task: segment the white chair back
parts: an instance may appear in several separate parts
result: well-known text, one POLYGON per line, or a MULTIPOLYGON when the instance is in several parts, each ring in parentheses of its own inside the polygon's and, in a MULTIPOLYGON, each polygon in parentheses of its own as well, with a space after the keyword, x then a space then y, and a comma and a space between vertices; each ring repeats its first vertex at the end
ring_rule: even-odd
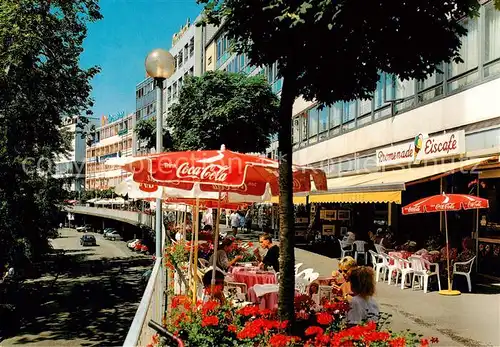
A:
POLYGON ((306 268, 308 269, 305 269, 300 272, 295 276, 296 278, 299 277, 306 278, 304 277, 314 272, 315 271, 311 268, 306 268))
POLYGON ((358 253, 364 253, 365 251, 365 245, 368 243, 365 241, 354 241, 354 244, 358 253))
POLYGON ((341 248, 346 248, 350 247, 352 251, 352 248, 353 244, 344 240, 343 240, 341 241, 340 242, 341 248))
POLYGON ((304 264, 302 263, 299 263, 295 264, 295 274, 296 276, 299 272, 300 267, 304 264))
POLYGON ((319 277, 319 273, 317 272, 311 272, 313 273, 306 274, 304 277, 304 279, 308 280, 309 282, 310 283, 314 281, 319 277))
POLYGON ((378 261, 381 259, 378 254, 373 251, 374 250, 369 250, 369 252, 371 256, 372 261, 372 265, 374 266, 378 263, 382 261, 378 261))
POLYGON ((426 271, 426 269, 421 257, 420 256, 412 255, 414 256, 410 256, 408 260, 411 262, 411 266, 415 272, 422 272, 426 271))
POLYGON ((381 254, 379 253, 387 253, 385 247, 381 246, 383 245, 376 244, 374 245, 377 252, 377 253, 381 254))

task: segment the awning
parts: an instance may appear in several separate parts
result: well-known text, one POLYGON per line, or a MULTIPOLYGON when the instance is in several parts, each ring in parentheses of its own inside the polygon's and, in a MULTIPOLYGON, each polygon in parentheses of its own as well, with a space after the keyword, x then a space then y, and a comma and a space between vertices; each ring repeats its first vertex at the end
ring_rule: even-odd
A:
POLYGON ((370 192, 348 193, 335 193, 325 194, 311 195, 308 202, 315 203, 327 202, 350 203, 386 203, 393 202, 391 203, 401 204, 401 191, 388 191, 384 192, 370 192))
POLYGON ((473 159, 404 169, 388 171, 375 172, 350 176, 333 178, 328 180, 328 192, 312 192, 309 201, 312 202, 356 202, 360 203, 377 202, 390 202, 401 203, 401 191, 405 190, 406 186, 415 184, 425 179, 431 180, 463 170, 470 170, 482 163, 486 162, 497 157, 484 157, 473 159), (388 193, 386 194, 376 194, 378 193, 388 193))
MULTIPOLYGON (((296 204, 306 204, 306 196, 294 196, 293 199, 293 203, 296 204)), ((279 203, 279 196, 273 196, 270 202, 273 203, 279 203)))

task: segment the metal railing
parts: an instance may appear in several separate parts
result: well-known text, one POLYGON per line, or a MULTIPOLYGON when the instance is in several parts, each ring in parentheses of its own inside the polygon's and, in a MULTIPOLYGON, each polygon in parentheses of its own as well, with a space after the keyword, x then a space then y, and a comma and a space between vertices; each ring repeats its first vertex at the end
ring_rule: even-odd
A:
POLYGON ((152 320, 158 322, 162 321, 164 309, 163 278, 162 279, 163 273, 161 263, 161 259, 157 259, 140 303, 123 345, 125 347, 140 347, 148 345, 150 343, 155 332, 155 331, 147 325, 152 320))

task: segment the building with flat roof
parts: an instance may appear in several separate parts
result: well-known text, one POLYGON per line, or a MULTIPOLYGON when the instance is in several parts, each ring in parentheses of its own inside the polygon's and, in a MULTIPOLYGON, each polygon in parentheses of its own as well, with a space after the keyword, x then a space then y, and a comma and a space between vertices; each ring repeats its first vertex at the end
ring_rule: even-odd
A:
POLYGON ((100 126, 96 131, 96 135, 92 145, 87 147, 86 152, 86 166, 85 187, 89 190, 99 189, 101 190, 111 188, 115 186, 123 180, 128 174, 120 168, 109 166, 104 164, 105 160, 115 157, 126 157, 132 155, 132 144, 134 136, 132 121, 134 114, 125 115, 125 111, 112 115, 102 116, 100 126))

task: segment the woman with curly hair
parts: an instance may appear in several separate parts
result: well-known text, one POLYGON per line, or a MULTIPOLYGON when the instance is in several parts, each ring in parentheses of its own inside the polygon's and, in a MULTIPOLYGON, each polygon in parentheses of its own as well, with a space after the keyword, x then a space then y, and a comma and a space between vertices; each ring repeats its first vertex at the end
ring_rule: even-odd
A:
POLYGON ((351 300, 351 286, 349 278, 351 271, 357 267, 357 264, 355 259, 349 256, 346 256, 340 260, 338 266, 340 270, 332 272, 332 277, 333 277, 331 285, 337 293, 342 299, 351 300))
POLYGON ((375 292, 375 278, 373 268, 364 266, 362 266, 351 270, 350 277, 351 288, 354 295, 350 303, 350 310, 348 311, 347 318, 348 325, 352 326, 361 324, 366 321, 373 321, 377 322, 379 317, 379 309, 378 305, 374 299, 373 296, 375 292))

